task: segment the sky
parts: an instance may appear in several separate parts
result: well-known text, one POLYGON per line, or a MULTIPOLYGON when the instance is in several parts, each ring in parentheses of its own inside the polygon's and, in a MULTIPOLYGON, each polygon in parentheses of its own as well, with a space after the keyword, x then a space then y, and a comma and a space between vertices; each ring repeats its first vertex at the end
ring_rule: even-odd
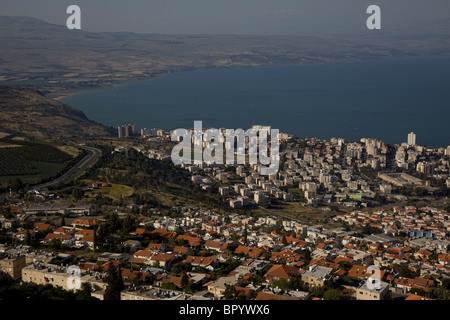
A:
POLYGON ((68 15, 65 9, 70 5, 75 4, 81 8, 81 29, 92 32, 123 31, 142 33, 189 34, 303 34, 314 32, 333 32, 340 29, 358 32, 366 30, 366 21, 369 16, 366 12, 368 6, 374 4, 380 6, 382 14, 382 29, 397 25, 405 27, 420 25, 421 21, 431 21, 450 19, 450 0, 278 0, 79 0, 1 0, 0 5, 0 15, 27 16, 41 19, 54 24, 65 25, 68 15))

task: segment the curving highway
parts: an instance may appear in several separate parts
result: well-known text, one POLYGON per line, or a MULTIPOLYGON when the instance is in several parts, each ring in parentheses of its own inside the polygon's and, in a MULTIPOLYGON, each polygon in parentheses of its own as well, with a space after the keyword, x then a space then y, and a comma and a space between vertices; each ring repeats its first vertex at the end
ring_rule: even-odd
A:
POLYGON ((97 162, 100 158, 102 154, 101 150, 91 147, 83 146, 76 144, 71 141, 68 141, 67 144, 85 150, 86 154, 82 159, 66 172, 61 176, 50 181, 36 186, 38 188, 46 188, 64 184, 71 182, 75 180, 81 176, 85 170, 89 168, 97 162))

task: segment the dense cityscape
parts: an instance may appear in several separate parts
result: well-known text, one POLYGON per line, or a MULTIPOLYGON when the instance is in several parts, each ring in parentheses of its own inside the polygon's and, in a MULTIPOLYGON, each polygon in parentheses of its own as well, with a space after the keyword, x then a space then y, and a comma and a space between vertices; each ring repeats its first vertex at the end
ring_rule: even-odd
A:
POLYGON ((450 2, 441 0, 351 1, 182 1, 75 1, 0 1, 0 302, 4 303, 2 316, 40 317, 83 316, 98 318, 125 316, 176 319, 267 318, 315 316, 392 317, 418 317, 413 302, 423 311, 446 315, 450 298, 450 94, 450 2))
MULTIPOLYGON (((126 159, 140 167, 142 159, 175 167, 170 161, 171 133, 160 129, 142 129, 140 135, 135 134, 133 125, 119 127, 118 138, 86 142, 86 147, 99 149, 103 152, 101 160, 70 186, 44 185, 34 187, 15 181, 2 196, 0 263, 2 288, 1 294, 8 294, 9 287, 15 286, 18 295, 43 290, 40 286, 56 288, 51 294, 82 299, 167 300, 440 300, 449 298, 450 261, 449 248, 450 214, 449 191, 450 149, 425 147, 416 144, 416 136, 412 131, 402 145, 390 145, 375 139, 365 138, 356 143, 337 138, 327 140, 299 138, 281 133, 281 168, 276 175, 260 176, 261 165, 237 165, 195 164, 178 166, 198 198, 212 198, 206 206, 172 197, 165 205, 151 192, 138 193, 138 186, 126 182, 127 175, 114 173, 106 158, 126 159), (115 200, 110 199, 116 188, 115 200)), ((117 170, 126 171, 126 164, 117 170)), ((135 170, 130 176, 139 175, 135 170)))

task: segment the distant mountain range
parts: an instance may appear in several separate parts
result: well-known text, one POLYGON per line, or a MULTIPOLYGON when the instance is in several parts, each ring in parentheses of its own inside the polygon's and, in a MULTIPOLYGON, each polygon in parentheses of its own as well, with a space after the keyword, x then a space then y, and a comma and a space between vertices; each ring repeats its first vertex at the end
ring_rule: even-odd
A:
POLYGON ((64 26, 51 24, 36 18, 0 16, 0 85, 6 86, 0 88, 0 109, 1 115, 0 132, 37 139, 99 136, 111 134, 111 129, 89 121, 82 112, 49 98, 59 97, 87 88, 112 85, 120 82, 141 80, 162 74, 196 69, 286 65, 295 65, 311 63, 342 62, 369 59, 376 59, 423 55, 449 55, 450 49, 449 27, 437 29, 433 24, 423 29, 405 30, 400 28, 370 33, 348 34, 336 32, 334 36, 322 35, 324 37, 295 35, 263 36, 253 35, 178 35, 140 34, 125 32, 92 33, 81 30, 69 30, 64 26), (34 89, 25 90, 17 87, 34 89))
POLYGON ((0 126, 0 132, 1 136, 21 137, 31 139, 42 140, 76 138, 86 138, 104 136, 108 136, 115 132, 111 129, 91 121, 80 111, 57 101, 43 96, 40 92, 29 89, 0 86, 0 113, 1 117, 0 126))

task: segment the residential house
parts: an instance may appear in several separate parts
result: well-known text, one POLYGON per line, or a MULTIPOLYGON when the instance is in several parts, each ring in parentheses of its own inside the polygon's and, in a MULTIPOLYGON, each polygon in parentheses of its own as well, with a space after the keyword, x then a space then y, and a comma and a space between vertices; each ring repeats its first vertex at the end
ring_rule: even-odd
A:
POLYGON ((81 230, 77 231, 74 235, 75 239, 75 246, 78 247, 86 247, 92 249, 94 248, 94 231, 85 229, 86 230, 81 230))
POLYGON ((77 218, 73 220, 71 224, 73 228, 80 229, 88 228, 92 228, 94 225, 98 225, 100 221, 94 218, 82 219, 84 218, 77 218))
POLYGON ((208 292, 213 294, 216 298, 223 298, 225 293, 225 291, 228 285, 234 286, 239 285, 239 278, 236 276, 230 276, 226 277, 221 277, 214 281, 212 281, 204 285, 207 287, 208 292))
POLYGON ((123 243, 123 245, 128 248, 129 248, 129 252, 132 253, 133 253, 142 248, 142 243, 140 241, 136 240, 128 240, 123 243))
POLYGON ((315 265, 311 266, 310 266, 309 270, 305 270, 301 275, 301 277, 302 281, 312 287, 320 287, 328 284, 332 282, 332 276, 331 274, 333 270, 332 268, 315 265))
POLYGON ((48 233, 45 237, 41 242, 41 243, 47 245, 49 244, 53 241, 60 241, 62 245, 63 244, 70 246, 76 245, 75 244, 76 238, 72 235, 71 234, 59 233, 48 233))
POLYGON ((155 264, 162 268, 169 267, 170 267, 173 262, 176 258, 176 254, 172 254, 160 253, 153 254, 147 259, 147 263, 153 265, 155 264))
POLYGON ((182 262, 186 263, 190 263, 193 267, 200 267, 204 268, 208 270, 212 270, 218 267, 219 266, 219 262, 216 258, 210 257, 190 256, 189 256, 182 262))
POLYGON ((196 237, 194 237, 188 234, 183 234, 185 235, 179 235, 177 238, 177 240, 181 239, 188 242, 189 246, 193 247, 194 248, 198 248, 202 245, 204 241, 200 238, 196 237))
POLYGON ((210 250, 214 250, 220 252, 225 252, 227 249, 227 243, 218 241, 211 240, 207 240, 204 245, 204 248, 210 250))
POLYGON ((273 265, 267 272, 264 277, 265 277, 266 281, 270 284, 275 281, 282 279, 289 279, 292 277, 297 277, 299 274, 299 268, 293 266, 283 265, 273 265))
POLYGON ((357 289, 356 294, 356 300, 391 300, 391 294, 390 287, 389 283, 381 281, 377 281, 372 279, 364 281, 357 289))
POLYGON ((243 254, 255 259, 261 256, 261 255, 266 251, 260 248, 256 248, 240 245, 235 249, 234 254, 243 254))

